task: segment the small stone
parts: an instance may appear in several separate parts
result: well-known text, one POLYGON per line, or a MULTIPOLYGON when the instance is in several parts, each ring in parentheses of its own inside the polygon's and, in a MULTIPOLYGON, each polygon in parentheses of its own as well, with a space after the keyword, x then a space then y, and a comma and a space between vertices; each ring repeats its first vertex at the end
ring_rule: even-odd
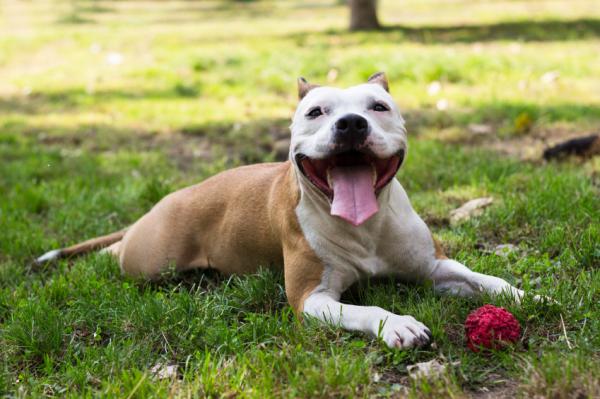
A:
POLYGON ((450 212, 450 224, 456 224, 470 219, 481 214, 484 208, 490 205, 493 201, 493 197, 483 197, 468 201, 460 207, 450 212))

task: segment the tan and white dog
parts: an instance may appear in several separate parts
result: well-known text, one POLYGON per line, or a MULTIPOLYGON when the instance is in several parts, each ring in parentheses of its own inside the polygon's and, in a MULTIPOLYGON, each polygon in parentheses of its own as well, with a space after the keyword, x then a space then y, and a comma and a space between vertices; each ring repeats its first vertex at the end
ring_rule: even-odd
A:
POLYGON ((426 344, 432 336, 426 326, 409 315, 397 315, 378 307, 342 304, 339 300, 342 292, 359 279, 372 276, 397 276, 406 280, 431 283, 437 291, 460 295, 508 292, 519 300, 524 293, 502 279, 474 272, 459 262, 446 258, 423 221, 412 208, 406 193, 395 176, 405 157, 407 137, 403 118, 389 93, 385 74, 377 73, 366 83, 346 89, 314 86, 302 79, 298 81, 300 101, 293 118, 290 154, 288 162, 251 165, 225 171, 203 182, 168 195, 128 229, 66 248, 52 251, 38 258, 39 262, 75 255, 102 248, 119 259, 121 269, 125 274, 155 279, 173 264, 177 270, 212 268, 226 274, 244 274, 256 272, 260 266, 283 267, 287 298, 297 315, 304 313, 345 328, 380 336, 389 347, 407 348, 426 344))

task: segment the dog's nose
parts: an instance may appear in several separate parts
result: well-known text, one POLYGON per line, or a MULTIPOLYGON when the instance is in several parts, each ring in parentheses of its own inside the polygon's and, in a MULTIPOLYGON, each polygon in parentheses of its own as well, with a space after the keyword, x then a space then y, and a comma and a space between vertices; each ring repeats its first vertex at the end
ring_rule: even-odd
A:
POLYGON ((353 146, 362 144, 367 137, 369 130, 369 125, 367 120, 362 116, 355 114, 347 114, 336 121, 334 125, 334 140, 339 143, 347 144, 353 146))

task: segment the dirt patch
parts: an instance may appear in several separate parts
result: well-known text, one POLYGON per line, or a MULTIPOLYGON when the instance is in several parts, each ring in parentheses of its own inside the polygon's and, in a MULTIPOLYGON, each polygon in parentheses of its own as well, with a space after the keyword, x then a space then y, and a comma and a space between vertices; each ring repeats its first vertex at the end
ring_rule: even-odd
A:
POLYGON ((500 384, 496 384, 491 387, 481 387, 475 391, 469 392, 468 397, 475 399, 512 399, 518 396, 517 395, 519 385, 516 381, 512 380, 505 380, 500 384))
POLYGON ((483 143, 482 147, 491 149, 500 153, 516 157, 522 160, 531 161, 537 161, 542 159, 542 155, 545 149, 567 140, 586 135, 591 134, 591 132, 574 131, 575 130, 559 127, 545 128, 536 130, 528 134, 509 138, 501 140, 492 140, 483 143))
POLYGON ((49 147, 57 147, 64 151, 76 150, 94 153, 119 150, 134 151, 148 151, 157 150, 165 153, 182 170, 188 170, 191 165, 199 161, 208 162, 223 159, 228 163, 239 164, 247 164, 268 161, 285 161, 288 157, 290 138, 287 120, 271 120, 240 124, 230 124, 189 127, 166 132, 153 132, 131 129, 121 129, 108 126, 80 126, 72 131, 44 131, 33 129, 24 133, 39 144, 49 147))
POLYGON ((435 139, 454 144, 465 145, 487 149, 525 161, 541 161, 544 150, 554 145, 573 138, 588 135, 595 132, 588 131, 576 130, 575 128, 557 125, 549 127, 536 127, 527 133, 506 137, 501 137, 498 133, 498 129, 491 125, 485 125, 473 124, 465 128, 451 128, 437 132, 434 138, 432 134, 425 135, 425 137, 435 139))

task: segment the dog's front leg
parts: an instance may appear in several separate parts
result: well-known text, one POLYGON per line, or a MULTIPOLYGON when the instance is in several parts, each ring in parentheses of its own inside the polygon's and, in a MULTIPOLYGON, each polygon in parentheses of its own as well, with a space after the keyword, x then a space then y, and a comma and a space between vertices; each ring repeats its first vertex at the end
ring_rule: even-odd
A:
POLYGON ((463 296, 473 296, 478 294, 487 293, 491 295, 496 295, 504 293, 511 295, 519 303, 525 293, 500 278, 475 272, 455 260, 443 259, 436 259, 430 277, 436 291, 449 294, 463 296))
POLYGON ((338 301, 339 295, 321 291, 317 291, 308 296, 304 302, 304 313, 317 318, 322 321, 334 324, 351 331, 360 331, 375 336, 381 337, 389 347, 406 348, 421 346, 429 342, 431 338, 431 332, 424 324, 418 321, 411 316, 399 316, 376 306, 359 306, 344 304, 338 301))
POLYGON ((325 268, 322 262, 314 253, 302 237, 301 237, 295 240, 289 240, 293 245, 284 245, 284 269, 286 293, 290 304, 298 316, 305 314, 316 318, 324 322, 332 323, 348 330, 363 332, 373 336, 380 336, 389 347, 408 348, 426 344, 431 339, 431 332, 424 324, 409 316, 399 316, 378 307, 357 306, 339 303, 340 291, 326 286, 325 268))

